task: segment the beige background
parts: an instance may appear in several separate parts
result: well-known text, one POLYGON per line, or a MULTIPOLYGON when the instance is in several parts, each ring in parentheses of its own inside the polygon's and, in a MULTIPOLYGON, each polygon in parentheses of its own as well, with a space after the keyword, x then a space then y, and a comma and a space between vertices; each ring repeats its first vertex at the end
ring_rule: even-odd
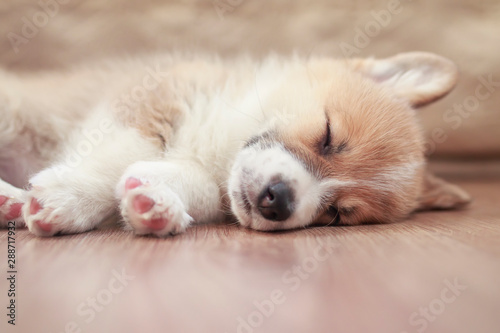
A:
MULTIPOLYGON (((449 96, 435 104, 422 110, 423 123, 429 136, 437 129, 445 131, 446 139, 436 143, 434 156, 487 157, 500 156, 500 87, 496 87, 492 93, 469 113, 452 122, 443 120, 443 114, 456 103, 462 103, 475 94, 479 76, 486 78, 491 74, 494 81, 500 82, 500 1, 455 0, 421 1, 401 0, 394 13, 390 13, 390 1, 332 1, 326 0, 308 1, 274 0, 270 1, 240 0, 203 1, 199 0, 171 1, 90 0, 86 1, 60 0, 53 16, 45 21, 41 5, 36 0, 3 0, 0 4, 0 65, 11 69, 26 70, 54 68, 111 55, 135 54, 155 50, 189 49, 213 51, 225 56, 246 52, 259 57, 271 51, 287 54, 296 50, 303 54, 324 54, 339 57, 345 57, 340 45, 355 45, 360 31, 371 28, 373 33, 359 49, 359 56, 389 56, 395 53, 416 50, 435 52, 454 60, 460 68, 461 76, 458 86, 449 96), (15 52, 10 39, 16 34, 24 39, 22 30, 27 21, 40 25, 35 36, 28 36, 15 52), (377 22, 373 12, 386 11, 384 26, 377 22), (460 122, 456 129, 451 126, 460 122)), ((42 0, 42 2, 57 4, 56 0, 42 0)))

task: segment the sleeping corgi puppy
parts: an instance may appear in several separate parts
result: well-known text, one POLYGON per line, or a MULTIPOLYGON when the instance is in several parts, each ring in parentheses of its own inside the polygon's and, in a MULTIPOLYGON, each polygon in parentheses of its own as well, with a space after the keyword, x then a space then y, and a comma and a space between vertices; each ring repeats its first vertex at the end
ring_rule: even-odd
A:
POLYGON ((123 226, 139 235, 148 234, 163 236, 182 232, 192 223, 216 222, 233 215, 242 226, 260 230, 284 230, 316 224, 333 225, 352 225, 364 223, 389 223, 403 219, 416 210, 458 208, 471 201, 466 191, 426 173, 423 135, 416 116, 416 109, 447 94, 457 82, 457 69, 451 61, 433 54, 414 52, 383 59, 282 58, 273 55, 258 63, 246 58, 223 60, 207 56, 155 55, 130 60, 108 61, 65 70, 27 74, 0 71, 0 225, 7 226, 8 220, 26 224, 32 233, 41 236, 89 231, 119 212, 123 226))

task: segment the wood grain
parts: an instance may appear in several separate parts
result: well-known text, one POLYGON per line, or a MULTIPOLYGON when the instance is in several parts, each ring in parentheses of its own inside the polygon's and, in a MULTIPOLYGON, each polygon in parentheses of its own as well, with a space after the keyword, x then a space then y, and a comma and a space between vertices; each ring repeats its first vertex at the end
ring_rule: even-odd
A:
MULTIPOLYGON (((135 237, 130 233, 115 229, 98 230, 83 234, 53 238, 36 238, 23 229, 17 231, 17 261, 18 269, 17 324, 15 328, 7 325, 5 314, 7 282, 4 277, 0 280, 1 332, 64 332, 68 323, 75 322, 75 332, 369 332, 416 332, 424 327, 419 311, 428 306, 437 315, 426 321, 424 332, 450 333, 465 332, 498 333, 500 329, 500 178, 465 180, 459 183, 476 198, 469 209, 461 211, 421 213, 402 223, 351 227, 322 227, 278 233, 261 233, 229 225, 194 226, 186 234, 166 239, 135 237), (105 303, 90 321, 88 298, 96 298, 105 303), (124 285, 115 281, 113 270, 135 277, 124 285), (456 296, 445 290, 451 282, 465 286, 456 296), (271 298, 278 302, 272 309, 268 306, 271 298), (259 312, 256 302, 268 307, 259 312), (410 321, 411 314, 419 322, 412 325, 410 321), (114 293, 109 291, 121 286, 122 291, 114 293), (79 310, 87 310, 82 316, 79 310)), ((0 233, 0 272, 6 272, 7 232, 3 229, 0 233)))

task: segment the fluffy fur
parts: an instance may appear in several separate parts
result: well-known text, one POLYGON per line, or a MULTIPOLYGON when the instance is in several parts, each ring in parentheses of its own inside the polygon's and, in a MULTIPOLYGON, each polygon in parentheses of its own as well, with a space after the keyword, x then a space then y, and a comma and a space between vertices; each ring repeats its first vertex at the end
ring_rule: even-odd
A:
POLYGON ((27 74, 0 73, 0 226, 12 219, 26 223, 31 232, 41 236, 88 231, 119 210, 125 226, 140 234, 166 235, 181 232, 193 222, 214 222, 231 212, 242 225, 261 230, 288 229, 314 224, 351 224, 397 221, 418 209, 451 208, 462 206, 469 201, 468 195, 457 187, 426 175, 423 140, 414 109, 441 97, 451 90, 457 79, 456 67, 449 60, 428 53, 409 53, 382 60, 370 59, 339 60, 324 58, 303 59, 297 56, 287 59, 271 56, 259 63, 243 58, 223 62, 215 58, 172 55, 158 55, 132 60, 109 61, 65 71, 27 74), (287 188, 286 215, 281 218, 267 212, 269 202, 276 199, 271 188, 278 184, 287 188))

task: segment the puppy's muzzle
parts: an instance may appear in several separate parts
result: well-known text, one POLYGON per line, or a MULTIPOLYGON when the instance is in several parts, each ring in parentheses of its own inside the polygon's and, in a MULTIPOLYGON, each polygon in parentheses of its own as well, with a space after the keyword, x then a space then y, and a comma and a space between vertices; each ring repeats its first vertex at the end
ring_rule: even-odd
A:
POLYGON ((259 194, 258 201, 258 209, 260 213, 265 219, 273 221, 283 221, 289 218, 293 211, 294 196, 291 188, 285 183, 282 181, 268 186, 259 194))

